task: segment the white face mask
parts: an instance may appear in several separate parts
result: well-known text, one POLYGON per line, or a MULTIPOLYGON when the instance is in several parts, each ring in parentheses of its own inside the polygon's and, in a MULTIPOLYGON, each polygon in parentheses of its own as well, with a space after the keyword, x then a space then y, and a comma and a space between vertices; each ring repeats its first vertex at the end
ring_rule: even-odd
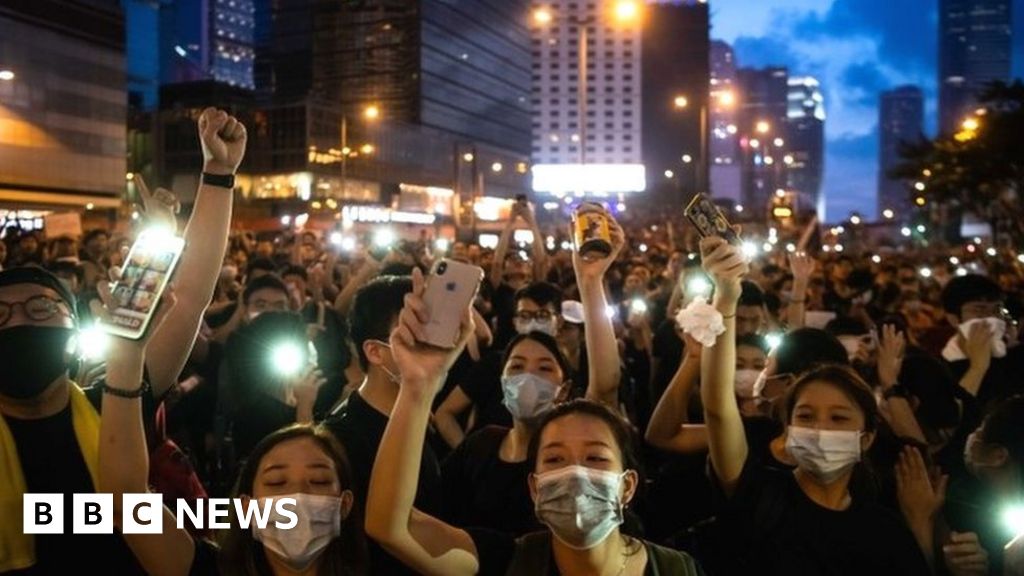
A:
POLYGON ((799 468, 810 474, 823 484, 830 484, 852 468, 861 458, 861 431, 819 430, 794 426, 790 426, 787 431, 786 452, 796 460, 799 468))
POLYGON ((553 337, 557 336, 557 328, 554 318, 544 321, 535 319, 527 321, 516 320, 515 325, 517 333, 524 335, 533 332, 541 332, 549 335, 553 337))
POLYGON ((270 502, 271 511, 270 519, 265 528, 260 528, 253 522, 252 529, 254 538, 262 543, 264 547, 279 557, 295 571, 302 571, 309 567, 334 538, 341 534, 341 511, 342 501, 340 497, 298 493, 271 498, 262 498, 258 500, 262 508, 264 501, 285 498, 292 498, 296 500, 294 511, 298 519, 296 525, 290 529, 280 529, 276 527, 276 522, 289 523, 291 519, 278 513, 270 502))
POLYGON ((536 475, 537 498, 535 512, 539 520, 551 529, 556 538, 571 548, 579 550, 591 549, 605 540, 623 521, 623 507, 620 495, 624 473, 616 473, 574 465, 536 475))
POLYGON ((503 376, 501 379, 503 395, 503 404, 516 420, 533 420, 541 416, 552 408, 558 392, 558 386, 546 379, 528 372, 509 376, 503 376))
POLYGON ((740 369, 735 371, 735 392, 738 397, 746 399, 755 397, 755 388, 763 373, 761 370, 751 369, 740 369))

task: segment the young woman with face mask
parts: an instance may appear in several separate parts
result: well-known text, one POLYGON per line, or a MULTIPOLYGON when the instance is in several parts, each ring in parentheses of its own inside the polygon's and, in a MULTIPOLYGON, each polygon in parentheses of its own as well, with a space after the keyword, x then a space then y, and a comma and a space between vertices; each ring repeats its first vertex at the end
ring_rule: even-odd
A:
POLYGON ((506 531, 518 535, 538 528, 526 483, 529 472, 527 461, 527 448, 542 417, 556 405, 568 397, 570 388, 569 368, 554 339, 545 333, 534 332, 518 336, 510 342, 503 360, 501 382, 504 406, 512 415, 513 427, 489 426, 470 434, 442 463, 442 475, 446 492, 445 502, 449 509, 444 519, 457 526, 472 526, 506 531))
MULTIPOLYGON (((239 526, 232 510, 229 514, 233 528, 226 533, 221 550, 204 540, 194 540, 186 529, 176 529, 176 518, 168 508, 162 509, 163 532, 149 535, 123 534, 127 544, 146 573, 172 576, 218 574, 292 576, 322 574, 345 575, 366 573, 366 549, 359 514, 353 512, 352 476, 344 451, 331 434, 307 425, 298 425, 270 434, 254 448, 240 475, 235 494, 243 507, 270 518, 262 527, 254 522, 248 527, 239 526), (291 519, 279 509, 277 499, 292 498, 295 504, 285 506, 296 519, 292 529, 278 528, 277 523, 289 524, 291 519)), ((120 338, 111 338, 100 427, 97 493, 113 494, 115 525, 120 528, 124 495, 148 492, 149 463, 143 424, 140 396, 149 392, 142 379, 145 344, 120 338)), ((168 314, 164 309, 154 326, 168 314)), ((103 295, 110 309, 110 293, 103 295)))
MULTIPOLYGON (((416 343, 426 323, 422 281, 414 279, 414 291, 408 297, 391 340, 393 355, 402 377, 402 386, 378 452, 368 492, 367 533, 418 573, 451 576, 482 574, 549 574, 641 575, 657 564, 664 574, 693 574, 697 571, 690 557, 623 536, 619 531, 625 505, 631 500, 640 482, 630 444, 627 425, 607 407, 595 402, 577 401, 554 408, 540 422, 528 448, 530 475, 526 480, 538 519, 550 529, 516 540, 514 536, 493 531, 457 528, 413 509, 420 457, 432 401, 442 384, 446 372, 460 353, 459 348, 444 351, 416 343)), ((473 330, 469 312, 463 315, 463 342, 473 330)))
POLYGON ((735 314, 741 280, 749 268, 740 249, 719 238, 705 238, 701 243, 703 265, 715 283, 714 307, 722 314, 726 328, 712 347, 704 347, 702 361, 702 397, 707 425, 713 477, 722 496, 720 519, 734 540, 727 559, 718 559, 729 566, 726 573, 833 574, 925 574, 929 569, 912 534, 894 512, 850 495, 850 478, 861 457, 875 439, 878 416, 873 394, 860 378, 846 367, 823 366, 798 377, 788 393, 784 405, 786 418, 785 451, 797 465, 792 471, 766 466, 749 448, 734 390, 735 370, 735 314))

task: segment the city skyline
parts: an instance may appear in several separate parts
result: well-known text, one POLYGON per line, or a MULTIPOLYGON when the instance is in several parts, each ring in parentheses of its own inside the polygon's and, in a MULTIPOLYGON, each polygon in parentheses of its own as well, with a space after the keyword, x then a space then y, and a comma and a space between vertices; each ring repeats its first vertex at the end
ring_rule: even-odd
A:
MULTIPOLYGON (((827 221, 840 221, 854 211, 871 216, 875 210, 878 166, 878 100, 880 92, 906 84, 920 85, 925 95, 925 133, 935 135, 938 119, 938 0, 923 2, 876 0, 778 0, 769 4, 744 0, 719 0, 711 4, 712 37, 732 44, 738 67, 787 66, 793 74, 814 76, 821 81, 827 107, 825 172, 823 190, 827 197, 827 221)), ((1013 77, 1024 78, 1024 0, 1013 0, 1013 77)))

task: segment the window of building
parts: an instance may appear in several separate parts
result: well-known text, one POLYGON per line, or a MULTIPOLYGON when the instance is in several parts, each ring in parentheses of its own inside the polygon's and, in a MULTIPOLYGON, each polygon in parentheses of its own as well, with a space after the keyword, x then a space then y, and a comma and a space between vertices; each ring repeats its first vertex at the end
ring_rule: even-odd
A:
POLYGON ((623 125, 623 129, 628 130, 632 130, 633 125, 632 124, 631 122, 625 122, 623 125))
POLYGON ((624 134, 621 138, 625 141, 632 141, 632 134, 624 134))
POLYGON ((633 150, 632 147, 628 146, 626 147, 624 147, 623 152, 626 153, 632 153, 633 150))
POLYGON ((553 82, 558 82, 560 79, 560 75, 558 74, 551 74, 550 76, 550 80, 553 82))
POLYGON ((633 115, 633 111, 631 110, 627 110, 623 111, 623 116, 626 117, 632 117, 633 115))

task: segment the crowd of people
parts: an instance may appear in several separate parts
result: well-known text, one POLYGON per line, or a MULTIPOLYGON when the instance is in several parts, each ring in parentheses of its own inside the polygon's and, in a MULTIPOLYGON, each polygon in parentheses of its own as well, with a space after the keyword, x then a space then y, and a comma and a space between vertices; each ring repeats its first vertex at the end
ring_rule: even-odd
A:
MULTIPOLYGON (((1024 315, 1024 269, 1011 254, 893 249, 883 255, 797 248, 756 255, 720 237, 698 238, 679 217, 617 217, 600 205, 581 206, 609 224, 611 252, 581 255, 539 221, 530 203, 517 200, 495 250, 457 241, 444 251, 422 234, 389 248, 343 251, 323 232, 290 230, 267 236, 232 231, 233 192, 226 182, 245 156, 246 128, 228 113, 210 108, 197 119, 204 174, 187 223, 178 232, 187 245, 149 328, 139 340, 111 336, 103 354, 89 353, 92 324, 108 321, 116 304, 109 285, 119 279, 129 241, 100 230, 44 243, 30 233, 0 243, 0 574, 402 574, 682 574, 947 574, 955 576, 1024 575, 1024 355, 1018 322, 1024 315), (423 294, 431 265, 441 257, 478 266, 486 273, 477 297, 461 316, 459 345, 448 350, 421 344, 431 316, 423 294), (162 534, 79 535, 71 532, 72 493, 112 493, 119 529, 123 494, 160 493, 166 502, 162 534), (223 532, 174 519, 178 499, 195 504, 217 496, 261 503, 288 496, 296 501, 297 528, 243 527, 235 517, 223 532), (64 534, 25 534, 22 529, 23 494, 65 494, 64 534), (278 371, 277 346, 296 342, 301 369, 278 371), (535 242, 518 244, 514 230, 531 229, 535 242)), ((177 196, 139 181, 144 221, 179 228, 177 196)))

